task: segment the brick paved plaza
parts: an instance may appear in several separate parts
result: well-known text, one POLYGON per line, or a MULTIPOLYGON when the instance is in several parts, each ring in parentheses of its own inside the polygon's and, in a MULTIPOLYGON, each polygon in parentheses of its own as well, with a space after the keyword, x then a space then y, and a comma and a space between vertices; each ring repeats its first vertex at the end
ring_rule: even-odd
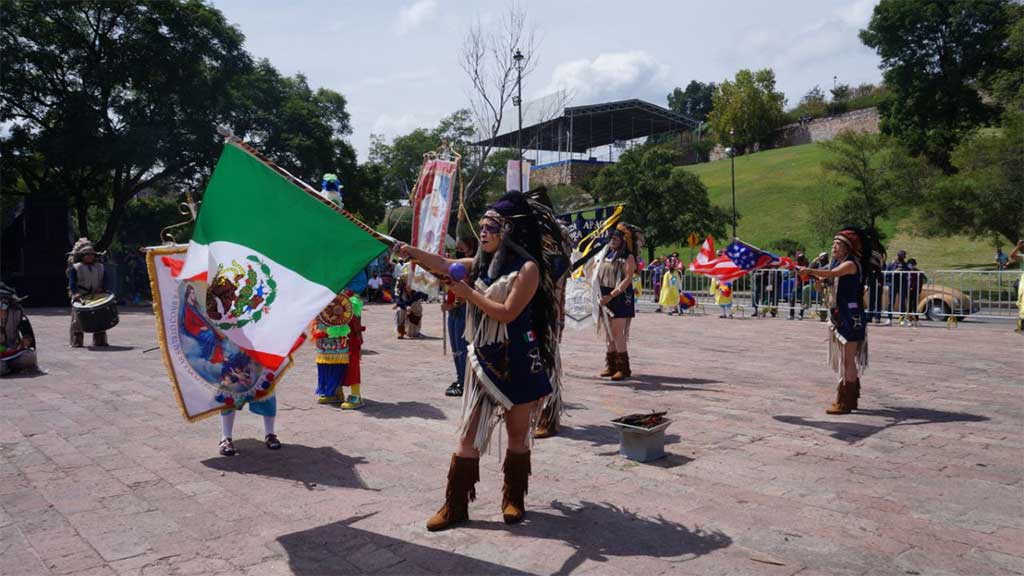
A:
POLYGON ((240 454, 230 459, 218 456, 219 418, 190 425, 180 416, 158 351, 151 314, 125 311, 107 350, 68 350, 65 312, 33 313, 45 376, 3 379, 0 451, 0 574, 25 576, 44 574, 302 574, 394 573, 489 574, 908 575, 1024 573, 1024 340, 1004 324, 871 329, 871 368, 865 378, 860 414, 825 416, 835 379, 825 368, 824 326, 818 322, 639 315, 633 330, 634 380, 616 384, 596 378, 603 352, 591 332, 568 334, 564 349, 569 416, 561 436, 536 443, 526 523, 506 528, 500 518, 500 461, 496 452, 484 457, 469 526, 440 533, 426 533, 424 521, 440 504, 461 401, 442 396, 453 375, 450 357, 442 357, 440 312, 431 304, 426 315, 427 340, 398 342, 391 333, 390 308, 369 306, 363 391, 370 400, 363 411, 352 413, 314 404, 315 368, 308 346, 279 390, 278 431, 285 447, 277 453, 263 448, 261 419, 247 412, 238 417, 235 436, 240 454), (607 422, 620 414, 664 408, 672 417, 665 460, 640 465, 617 456, 617 433, 607 422))

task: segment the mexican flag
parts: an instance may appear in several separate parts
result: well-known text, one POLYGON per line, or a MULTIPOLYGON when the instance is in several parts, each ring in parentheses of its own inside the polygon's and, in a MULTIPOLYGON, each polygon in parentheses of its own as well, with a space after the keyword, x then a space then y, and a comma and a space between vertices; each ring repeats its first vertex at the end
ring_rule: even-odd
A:
POLYGON ((210 321, 232 341, 265 367, 276 369, 299 342, 309 322, 374 258, 384 251, 387 246, 312 191, 304 189, 237 144, 227 142, 205 192, 201 209, 183 266, 176 275, 179 279, 206 282, 205 310, 210 321))

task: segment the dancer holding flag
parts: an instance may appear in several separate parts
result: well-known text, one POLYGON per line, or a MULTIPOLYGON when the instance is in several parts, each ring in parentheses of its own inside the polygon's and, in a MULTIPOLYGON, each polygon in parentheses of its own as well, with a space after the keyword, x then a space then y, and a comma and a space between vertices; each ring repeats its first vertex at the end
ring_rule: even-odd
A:
POLYGON ((539 410, 538 400, 552 392, 552 381, 560 378, 558 337, 559 307, 555 292, 557 260, 569 257, 564 252, 561 228, 551 210, 543 188, 529 193, 510 192, 501 197, 480 219, 480 247, 474 259, 451 260, 409 245, 401 245, 400 253, 415 260, 436 275, 450 277, 449 268, 458 263, 468 271, 468 282, 451 282, 448 288, 467 303, 468 365, 458 446, 451 459, 444 506, 427 522, 427 530, 441 530, 468 521, 468 502, 475 498, 475 485, 479 478, 479 456, 488 449, 494 427, 504 419, 509 442, 505 457, 502 511, 505 522, 511 524, 523 520, 531 465, 531 435, 539 410))
POLYGON ((825 411, 829 414, 846 414, 858 409, 858 401, 860 394, 860 373, 868 366, 868 354, 864 298, 865 290, 865 280, 871 270, 881 266, 881 248, 870 234, 849 226, 835 235, 832 247, 832 263, 828 269, 798 268, 799 275, 834 281, 834 286, 828 291, 830 324, 829 361, 833 369, 840 375, 835 402, 825 411))
POLYGON ((637 268, 636 252, 642 243, 642 233, 634 226, 620 222, 612 231, 609 243, 597 257, 594 282, 601 294, 598 316, 598 331, 605 335, 607 345, 606 368, 599 376, 609 377, 614 381, 621 381, 631 375, 628 347, 629 330, 631 321, 635 316, 635 301, 632 280, 637 268))

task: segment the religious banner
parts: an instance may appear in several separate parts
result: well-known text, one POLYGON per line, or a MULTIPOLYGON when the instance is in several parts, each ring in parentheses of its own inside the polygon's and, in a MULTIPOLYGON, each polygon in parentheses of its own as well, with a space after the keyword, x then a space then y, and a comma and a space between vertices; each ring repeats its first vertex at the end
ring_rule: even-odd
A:
POLYGON ((150 248, 146 257, 152 292, 158 339, 177 402, 185 418, 192 422, 230 408, 241 408, 247 402, 267 399, 274 394, 275 387, 292 363, 289 355, 277 369, 271 371, 255 360, 227 336, 210 317, 210 311, 217 311, 217 297, 207 290, 208 286, 204 281, 180 279, 178 274, 185 262, 187 246, 179 245, 150 248))
MULTIPOLYGON (((458 160, 444 160, 436 158, 427 158, 424 163, 414 192, 413 209, 412 244, 424 251, 436 254, 444 254, 449 217, 454 197, 454 186, 458 168, 458 160)), ((409 279, 411 289, 431 295, 437 295, 439 288, 438 280, 424 269, 413 264, 410 268, 409 279)))
POLYGON ((507 161, 506 170, 506 191, 526 191, 530 190, 530 175, 531 165, 529 161, 511 159, 507 161))

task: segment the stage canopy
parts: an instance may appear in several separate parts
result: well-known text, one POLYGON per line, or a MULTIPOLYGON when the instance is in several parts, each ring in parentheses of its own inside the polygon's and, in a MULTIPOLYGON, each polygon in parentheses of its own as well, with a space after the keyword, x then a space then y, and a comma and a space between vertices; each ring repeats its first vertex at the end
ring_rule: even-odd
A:
MULTIPOLYGON (((653 104, 636 99, 565 108, 561 117, 522 128, 522 142, 524 149, 571 152, 580 153, 606 145, 664 133, 696 130, 701 123, 687 116, 653 104)), ((514 130, 479 142, 478 146, 490 146, 517 149, 519 130, 514 130)))

